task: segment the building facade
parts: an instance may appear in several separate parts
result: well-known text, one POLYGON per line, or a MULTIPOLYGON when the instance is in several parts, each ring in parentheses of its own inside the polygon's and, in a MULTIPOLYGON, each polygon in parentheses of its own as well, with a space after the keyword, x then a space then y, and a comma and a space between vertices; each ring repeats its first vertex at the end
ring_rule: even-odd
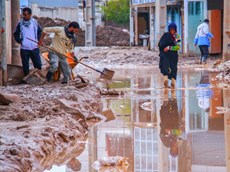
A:
POLYGON ((210 31, 213 33, 214 37, 211 41, 210 53, 214 54, 218 54, 220 53, 224 55, 224 58, 229 59, 229 47, 230 49, 229 40, 229 13, 227 9, 229 8, 229 1, 225 0, 132 0, 130 6, 130 45, 138 45, 142 44, 142 40, 140 34, 149 34, 149 42, 150 48, 154 50, 158 50, 157 44, 161 36, 167 29, 167 25, 172 22, 176 23, 178 27, 178 31, 182 38, 182 52, 188 55, 195 55, 199 54, 198 48, 193 45, 193 42, 198 25, 202 23, 205 18, 208 18, 210 21, 210 31))

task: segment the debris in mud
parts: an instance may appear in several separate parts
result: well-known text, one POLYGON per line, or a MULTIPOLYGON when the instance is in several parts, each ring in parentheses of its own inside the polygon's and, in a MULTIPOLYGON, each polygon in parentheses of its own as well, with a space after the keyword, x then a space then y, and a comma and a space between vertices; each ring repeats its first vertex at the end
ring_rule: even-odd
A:
POLYGON ((29 74, 23 78, 23 80, 26 84, 33 85, 41 85, 45 83, 46 83, 46 77, 45 77, 48 71, 49 70, 42 70, 34 69, 32 70, 31 70, 29 74))
POLYGON ((217 110, 219 110, 215 113, 218 114, 225 114, 230 113, 230 108, 226 107, 216 107, 217 110))
POLYGON ((124 91, 110 90, 104 89, 100 91, 100 95, 106 96, 105 95, 107 96, 110 95, 111 96, 115 96, 124 95, 125 94, 124 91))
POLYGON ((15 94, 6 94, 0 93, 0 105, 9 105, 11 103, 21 103, 21 100, 19 96, 15 94))
POLYGON ((103 157, 100 159, 94 162, 92 166, 93 166, 94 169, 102 171, 107 170, 107 167, 110 167, 110 170, 115 168, 113 168, 114 166, 127 167, 129 165, 128 160, 128 158, 119 156, 115 156, 115 157, 110 156, 108 157, 103 157))
POLYGON ((221 60, 216 60, 214 63, 212 68, 216 68, 217 66, 221 64, 221 60))
POLYGON ((106 122, 116 119, 115 118, 115 116, 113 112, 111 112, 113 111, 109 109, 107 110, 106 110, 100 113, 102 114, 102 115, 106 117, 105 123, 106 122))
POLYGON ((223 63, 220 63, 220 62, 211 69, 211 71, 218 72, 219 72, 221 73, 217 75, 216 78, 220 80, 222 80, 227 83, 230 83, 230 60, 223 63))
POLYGON ((75 158, 72 159, 67 163, 67 167, 71 169, 72 171, 76 172, 81 170, 81 162, 75 158))

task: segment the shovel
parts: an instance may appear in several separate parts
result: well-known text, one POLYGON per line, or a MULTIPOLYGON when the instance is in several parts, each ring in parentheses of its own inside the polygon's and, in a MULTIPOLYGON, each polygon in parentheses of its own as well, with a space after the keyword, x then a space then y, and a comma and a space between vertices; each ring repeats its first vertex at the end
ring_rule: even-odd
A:
MULTIPOLYGON (((115 72, 111 70, 104 68, 103 71, 98 70, 81 62, 80 61, 76 61, 76 59, 72 57, 70 57, 58 52, 55 50, 47 46, 43 45, 40 45, 43 47, 49 49, 49 50, 54 52, 67 58, 71 58, 73 60, 77 63, 79 63, 95 71, 100 73, 101 74, 100 78, 104 79, 111 80, 115 72)), ((30 38, 26 37, 27 39, 33 42, 38 43, 38 42, 30 38)))

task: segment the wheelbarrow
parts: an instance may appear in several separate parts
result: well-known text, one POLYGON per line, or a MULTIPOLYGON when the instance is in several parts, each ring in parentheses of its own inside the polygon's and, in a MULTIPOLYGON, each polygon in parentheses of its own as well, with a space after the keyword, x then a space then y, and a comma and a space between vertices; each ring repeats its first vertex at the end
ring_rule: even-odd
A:
MULTIPOLYGON (((65 55, 69 57, 66 58, 69 65, 70 65, 71 71, 71 76, 74 81, 75 77, 73 71, 73 70, 78 63, 76 62, 71 58, 70 59, 71 55, 68 53, 65 55)), ((57 71, 55 73, 54 71, 53 77, 53 81, 58 81, 60 78, 61 71, 60 66, 59 66, 57 71)), ((48 58, 49 52, 44 52, 43 54, 42 52, 42 57, 48 62, 51 60, 48 58)), ((78 60, 81 61, 84 59, 89 58, 87 57, 82 57, 78 60)), ((78 75, 80 79, 84 82, 83 78, 82 78, 78 75)))

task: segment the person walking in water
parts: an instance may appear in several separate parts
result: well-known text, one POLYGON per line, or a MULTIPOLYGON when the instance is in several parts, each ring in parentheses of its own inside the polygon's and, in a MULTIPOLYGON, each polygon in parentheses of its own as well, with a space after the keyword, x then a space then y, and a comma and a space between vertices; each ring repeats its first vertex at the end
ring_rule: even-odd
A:
POLYGON ((168 32, 164 33, 159 42, 158 45, 160 52, 159 57, 160 55, 160 59, 159 66, 160 70, 164 77, 164 85, 167 89, 168 85, 168 80, 171 80, 171 87, 174 88, 175 88, 176 84, 177 70, 178 58, 178 52, 180 49, 180 43, 181 41, 180 36, 177 32, 177 28, 176 24, 172 23, 168 25, 168 32))
POLYGON ((212 32, 211 34, 209 31, 209 20, 207 19, 205 19, 203 23, 198 26, 194 41, 194 45, 197 46, 198 44, 201 53, 200 62, 200 64, 205 64, 207 60, 209 55, 209 51, 208 49, 210 46, 210 42, 209 38, 213 38, 212 32))

